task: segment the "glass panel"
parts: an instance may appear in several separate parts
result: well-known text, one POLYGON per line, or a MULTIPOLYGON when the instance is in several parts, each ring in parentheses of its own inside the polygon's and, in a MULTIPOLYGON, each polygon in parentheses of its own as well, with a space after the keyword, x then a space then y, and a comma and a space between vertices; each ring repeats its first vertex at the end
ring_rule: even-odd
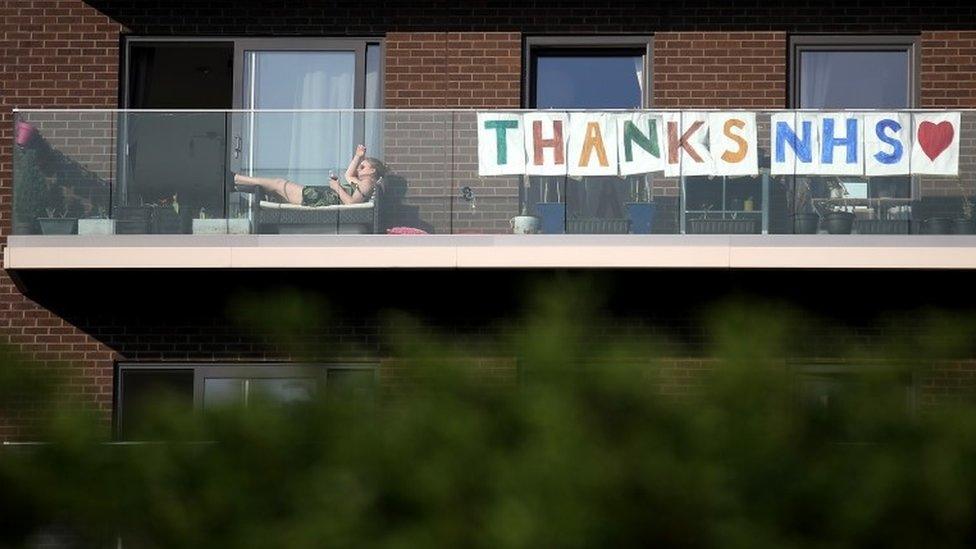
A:
POLYGON ((910 106, 909 90, 910 56, 908 51, 821 51, 809 50, 800 52, 800 108, 906 108, 910 106))
POLYGON ((254 398, 259 398, 266 401, 281 404, 310 401, 314 396, 316 389, 316 380, 309 378, 256 378, 248 381, 249 402, 254 398))
POLYGON ((224 191, 228 173, 226 168, 227 148, 227 116, 223 113, 140 113, 122 114, 127 134, 126 177, 118 195, 117 230, 118 234, 168 234, 193 232, 193 220, 197 218, 226 218, 224 191))
POLYGON ((116 112, 85 112, 32 111, 17 113, 14 123, 13 164, 13 234, 78 234, 80 220, 86 220, 80 225, 83 232, 89 229, 90 221, 100 220, 105 226, 111 213, 116 173, 117 133, 116 112))
POLYGON ((147 419, 151 418, 162 402, 177 406, 188 413, 193 408, 193 372, 189 370, 167 370, 123 369, 121 373, 121 389, 119 413, 120 436, 124 439, 130 439, 144 435, 149 435, 147 419))
POLYGON ((203 405, 204 409, 210 409, 218 407, 243 405, 245 396, 245 380, 238 378, 207 378, 204 382, 204 386, 203 405))
MULTIPOLYGON (((348 161, 348 156, 354 149, 353 119, 351 115, 340 116, 334 113, 264 113, 251 118, 249 129, 250 174, 265 177, 280 177, 293 181, 326 182, 331 171, 348 161)), ((245 69, 245 80, 248 93, 245 103, 250 109, 352 109, 354 105, 355 77, 355 52, 281 52, 249 52, 245 69)))
MULTIPOLYGON (((636 206, 628 205, 637 202, 639 178, 633 180, 617 177, 530 177, 522 198, 524 211, 540 217, 540 231, 546 233, 615 233, 648 232, 643 222, 633 223, 630 214, 639 214, 636 206)), ((542 53, 535 57, 535 73, 533 77, 535 107, 542 109, 638 109, 642 107, 643 55, 619 55, 542 53)), ((640 219, 650 219, 650 215, 639 215, 640 219)), ((653 208, 643 203, 643 209, 653 208)), ((645 188, 643 202, 647 200, 645 188)))

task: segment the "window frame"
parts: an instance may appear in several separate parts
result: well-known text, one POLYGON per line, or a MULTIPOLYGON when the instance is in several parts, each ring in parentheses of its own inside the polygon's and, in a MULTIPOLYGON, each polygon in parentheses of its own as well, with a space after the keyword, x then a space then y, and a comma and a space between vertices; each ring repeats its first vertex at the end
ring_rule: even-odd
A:
POLYGON ((372 371, 373 381, 378 385, 380 378, 380 362, 295 363, 287 362, 198 363, 184 362, 119 362, 114 366, 112 430, 116 439, 120 439, 123 433, 124 421, 122 410, 125 392, 123 374, 127 371, 137 370, 176 371, 191 371, 193 375, 193 409, 195 413, 203 411, 203 392, 205 379, 209 377, 278 379, 285 378, 307 377, 310 372, 314 374, 319 389, 326 390, 329 371, 345 370, 372 371))
POLYGON ((845 51, 860 52, 883 51, 906 51, 909 55, 909 68, 907 96, 909 100, 908 108, 916 108, 920 103, 921 88, 920 83, 921 62, 920 55, 920 37, 915 35, 798 35, 790 37, 788 59, 788 103, 791 108, 800 108, 800 80, 802 72, 800 65, 801 54, 805 51, 845 51))
POLYGON ((133 44, 172 43, 198 43, 207 42, 232 44, 234 49, 232 73, 233 77, 233 92, 231 109, 238 110, 244 108, 244 97, 243 80, 245 59, 244 52, 253 50, 270 51, 315 51, 340 50, 356 52, 356 66, 354 108, 359 109, 364 108, 366 96, 366 49, 371 43, 379 46, 380 60, 378 75, 378 85, 381 91, 379 108, 383 107, 385 100, 384 88, 385 78, 385 38, 365 36, 359 37, 270 37, 212 36, 200 37, 164 36, 125 36, 123 40, 119 104, 129 108, 129 85, 131 54, 130 49, 133 44))
POLYGON ((653 34, 643 36, 562 36, 528 37, 524 38, 523 55, 523 107, 527 109, 534 108, 535 99, 534 78, 536 71, 536 59, 540 51, 575 53, 599 52, 604 51, 608 53, 617 50, 642 49, 644 58, 641 108, 645 109, 651 107, 653 96, 653 34))

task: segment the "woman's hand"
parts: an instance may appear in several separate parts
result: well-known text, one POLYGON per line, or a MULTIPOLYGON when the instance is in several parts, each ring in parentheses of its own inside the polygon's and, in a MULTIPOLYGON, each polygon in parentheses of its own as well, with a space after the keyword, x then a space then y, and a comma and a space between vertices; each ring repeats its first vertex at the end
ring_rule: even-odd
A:
POLYGON ((332 177, 329 181, 329 187, 333 190, 338 192, 341 188, 339 181, 336 177, 332 177))
POLYGON ((366 148, 363 144, 359 144, 356 149, 355 156, 357 157, 361 157, 365 156, 366 152, 366 148))

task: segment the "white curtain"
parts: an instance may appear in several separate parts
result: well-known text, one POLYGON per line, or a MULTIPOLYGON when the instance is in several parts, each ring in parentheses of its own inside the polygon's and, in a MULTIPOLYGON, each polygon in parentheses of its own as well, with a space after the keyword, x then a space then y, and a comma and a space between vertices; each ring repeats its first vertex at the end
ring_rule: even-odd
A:
MULTIPOLYGON (((306 184, 326 185, 330 170, 341 176, 345 169, 344 161, 351 157, 353 152, 352 136, 353 132, 352 116, 347 113, 327 112, 321 113, 291 113, 291 135, 286 178, 306 184)), ((353 85, 351 73, 328 74, 323 69, 306 73, 300 86, 296 86, 295 109, 326 109, 347 108, 353 85)))
POLYGON ((828 92, 832 84, 831 79, 831 65, 829 53, 811 52, 809 53, 801 53, 802 57, 801 68, 802 72, 800 80, 801 84, 801 101, 800 108, 827 108, 828 92))

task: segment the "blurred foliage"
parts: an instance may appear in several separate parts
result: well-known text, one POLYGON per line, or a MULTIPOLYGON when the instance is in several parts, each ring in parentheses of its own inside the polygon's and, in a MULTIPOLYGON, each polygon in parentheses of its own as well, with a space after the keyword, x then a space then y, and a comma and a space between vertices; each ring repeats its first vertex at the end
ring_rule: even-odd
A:
MULTIPOLYGON (((39 445, 3 447, 0 457, 0 519, 5 547, 66 539, 79 546, 110 547, 120 537, 125 547, 620 547, 968 547, 976 543, 976 410, 968 403, 920 414, 912 404, 912 379, 932 360, 960 355, 971 342, 970 324, 929 314, 914 335, 881 345, 886 357, 851 348, 850 357, 872 357, 843 370, 803 371, 783 360, 803 320, 774 306, 732 302, 709 314, 712 360, 700 361, 697 379, 665 360, 651 337, 615 337, 598 314, 599 304, 584 285, 541 292, 515 339, 493 350, 498 357, 518 357, 518 377, 507 384, 487 384, 474 372, 477 363, 449 338, 431 335, 400 313, 389 316, 395 358, 415 382, 392 398, 364 399, 334 395, 283 407, 260 403, 193 415, 161 400, 148 428, 155 443, 110 443, 95 419, 53 406, 39 445), (676 376, 688 390, 672 394, 676 376)), ((26 364, 6 355, 0 405, 12 411, 26 389, 40 402, 58 397, 26 364)), ((289 293, 276 312, 264 302, 247 319, 281 328, 281 337, 304 318, 316 323, 322 306, 289 293)))

